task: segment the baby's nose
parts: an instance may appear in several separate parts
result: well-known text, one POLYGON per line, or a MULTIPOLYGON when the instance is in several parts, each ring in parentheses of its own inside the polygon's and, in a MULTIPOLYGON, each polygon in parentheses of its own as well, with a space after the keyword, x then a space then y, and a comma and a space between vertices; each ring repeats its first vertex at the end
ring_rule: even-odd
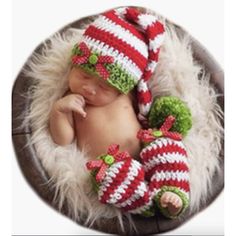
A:
POLYGON ((83 85, 82 88, 86 94, 87 93, 89 95, 96 95, 96 91, 94 87, 93 86, 83 85))

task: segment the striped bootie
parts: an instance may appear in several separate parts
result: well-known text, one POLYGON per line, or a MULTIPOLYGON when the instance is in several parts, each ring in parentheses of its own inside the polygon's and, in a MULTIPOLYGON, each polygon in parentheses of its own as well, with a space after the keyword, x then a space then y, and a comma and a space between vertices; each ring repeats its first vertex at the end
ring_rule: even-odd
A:
POLYGON ((150 129, 146 130, 140 130, 138 133, 138 138, 143 141, 145 146, 140 153, 140 157, 145 171, 146 177, 149 181, 149 189, 151 197, 153 198, 161 212, 167 217, 174 218, 180 215, 187 207, 189 203, 189 172, 186 149, 181 141, 182 137, 178 132, 170 132, 169 130, 172 126, 175 120, 174 116, 169 116, 159 130, 150 129))
POLYGON ((119 146, 114 144, 114 145, 109 146, 107 154, 99 156, 99 158, 95 160, 89 161, 87 164, 87 169, 92 171, 93 179, 95 183, 98 194, 99 201, 104 204, 110 204, 116 207, 121 209, 122 211, 127 212, 134 214, 141 214, 145 216, 152 216, 154 213, 152 209, 152 200, 149 192, 148 187, 145 181, 145 174, 141 164, 135 160, 126 152, 119 152, 119 146))

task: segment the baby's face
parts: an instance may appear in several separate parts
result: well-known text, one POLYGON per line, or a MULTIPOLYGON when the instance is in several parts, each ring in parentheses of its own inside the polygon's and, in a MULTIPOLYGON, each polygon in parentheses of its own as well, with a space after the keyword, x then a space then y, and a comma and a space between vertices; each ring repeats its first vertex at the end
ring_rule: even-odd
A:
POLYGON ((72 67, 72 68, 68 76, 69 86, 71 92, 75 94, 79 94, 83 96, 85 100, 86 104, 92 105, 95 106, 103 106, 108 104, 114 101, 120 94, 120 92, 115 88, 108 84, 105 80, 98 77, 85 72, 85 71, 80 68, 78 68, 72 67))

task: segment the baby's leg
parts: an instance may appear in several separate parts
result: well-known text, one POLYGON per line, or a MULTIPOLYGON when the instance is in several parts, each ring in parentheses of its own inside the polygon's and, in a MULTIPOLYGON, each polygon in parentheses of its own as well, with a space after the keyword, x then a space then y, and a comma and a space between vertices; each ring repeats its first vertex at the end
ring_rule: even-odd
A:
POLYGON ((180 214, 185 210, 188 205, 189 201, 189 172, 187 160, 187 155, 186 150, 182 142, 167 138, 162 137, 155 140, 149 144, 141 151, 140 156, 141 157, 146 175, 150 183, 149 187, 151 195, 160 209, 162 213, 166 216, 171 218, 175 217, 180 214))
POLYGON ((116 163, 109 168, 100 188, 98 192, 99 198, 100 201, 105 204, 111 204, 121 209, 126 212, 129 212, 135 214, 141 214, 146 211, 150 208, 152 202, 148 188, 146 183, 144 179, 144 171, 140 163, 135 160, 131 159, 130 160, 122 161, 116 163))
MULTIPOLYGON (((152 201, 148 187, 145 181, 144 172, 143 168, 141 164, 135 160, 131 158, 123 158, 121 161, 120 158, 116 158, 117 155, 112 156, 110 155, 105 155, 100 157, 101 165, 100 171, 102 167, 105 171, 101 180, 97 185, 98 197, 99 201, 104 204, 109 204, 121 209, 122 211, 131 213, 136 214, 141 214, 146 216, 150 216, 154 213, 152 209, 152 201)), ((92 161, 87 164, 88 169, 95 169, 92 168, 94 161, 92 161)), ((94 176, 101 174, 98 168, 94 176)))

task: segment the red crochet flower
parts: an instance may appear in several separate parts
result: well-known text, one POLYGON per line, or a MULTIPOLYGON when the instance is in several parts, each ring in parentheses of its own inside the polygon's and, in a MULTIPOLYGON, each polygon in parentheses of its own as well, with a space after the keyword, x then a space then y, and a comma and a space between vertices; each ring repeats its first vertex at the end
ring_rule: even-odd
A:
POLYGON ((77 55, 73 56, 71 60, 74 65, 79 65, 88 63, 94 65, 96 69, 96 70, 102 78, 106 80, 108 79, 110 75, 106 68, 105 69, 104 64, 110 64, 114 62, 114 58, 111 56, 100 56, 93 53, 91 51, 88 47, 84 42, 83 42, 78 45, 78 46, 80 50, 82 53, 82 55, 77 55))
POLYGON ((113 163, 127 159, 131 157, 128 152, 124 151, 119 153, 119 145, 115 144, 111 144, 108 149, 107 154, 100 156, 98 160, 92 160, 87 162, 86 165, 86 166, 88 170, 94 170, 98 169, 98 171, 96 175, 96 180, 99 184, 102 181, 105 176, 107 168, 113 164, 113 163))
POLYGON ((156 138, 161 137, 167 137, 178 141, 182 140, 182 135, 177 132, 173 132, 169 131, 174 123, 175 121, 175 117, 171 116, 168 116, 163 124, 159 130, 155 129, 141 130, 139 130, 137 134, 137 138, 144 142, 149 142, 147 143, 154 141, 156 138))

